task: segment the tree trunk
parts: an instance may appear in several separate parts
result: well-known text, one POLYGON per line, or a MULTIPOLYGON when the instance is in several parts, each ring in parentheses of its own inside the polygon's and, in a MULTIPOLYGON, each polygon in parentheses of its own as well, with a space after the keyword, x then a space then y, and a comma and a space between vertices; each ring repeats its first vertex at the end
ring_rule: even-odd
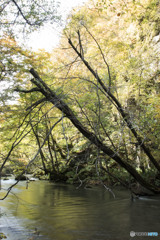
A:
MULTIPOLYGON (((111 87, 106 87, 96 71, 94 71, 94 70, 84 58, 84 57, 77 49, 72 42, 70 38, 68 41, 71 46, 76 53, 80 58, 84 64, 87 68, 97 80, 100 85, 105 92, 110 98, 112 101, 110 102, 114 103, 117 109, 126 123, 128 127, 133 134, 137 141, 139 146, 143 149, 144 153, 145 153, 156 168, 160 173, 160 166, 158 162, 156 160, 151 153, 149 148, 145 145, 143 140, 139 135, 135 129, 129 118, 128 114, 125 112, 123 107, 115 96, 111 93, 110 88, 111 87)), ((108 68, 108 73, 110 77, 110 72, 108 68)), ((111 82, 111 79, 110 80, 111 82)))
MULTIPOLYGON (((37 86, 38 91, 42 93, 45 97, 47 99, 45 100, 50 102, 58 108, 73 124, 82 134, 102 151, 117 162, 121 167, 127 170, 127 172, 131 174, 137 182, 138 182, 143 186, 151 191, 155 193, 160 193, 160 189, 157 187, 150 184, 142 178, 140 174, 128 163, 122 160, 120 156, 119 156, 117 152, 115 152, 107 146, 103 144, 95 134, 91 132, 84 126, 80 122, 72 111, 65 102, 62 101, 56 94, 56 93, 49 88, 46 83, 44 83, 35 70, 32 68, 29 72, 33 75, 34 79, 30 80, 37 86)), ((18 91, 25 92, 25 90, 24 90, 20 90, 18 91)))

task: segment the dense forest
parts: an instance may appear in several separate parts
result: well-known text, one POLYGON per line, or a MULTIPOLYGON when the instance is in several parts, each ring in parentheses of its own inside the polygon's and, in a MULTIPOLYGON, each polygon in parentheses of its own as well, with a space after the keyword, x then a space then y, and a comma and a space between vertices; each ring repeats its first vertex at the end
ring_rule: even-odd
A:
POLYGON ((119 184, 123 185, 135 193, 141 194, 160 193, 160 93, 160 64, 159 60, 160 48, 160 2, 156 0, 91 0, 80 8, 74 9, 68 18, 62 34, 59 47, 48 53, 43 49, 36 52, 19 43, 17 35, 28 35, 32 31, 49 22, 61 21, 52 8, 42 11, 47 5, 43 6, 44 0, 36 5, 37 1, 20 1, 21 5, 16 1, 3 1, 0 7, 0 16, 2 28, 0 34, 0 83, 5 85, 0 96, 0 174, 13 173, 19 176, 27 173, 31 173, 40 178, 56 181, 62 181, 78 185, 101 184, 108 188, 119 184), (13 16, 9 14, 9 3, 12 9, 13 16))

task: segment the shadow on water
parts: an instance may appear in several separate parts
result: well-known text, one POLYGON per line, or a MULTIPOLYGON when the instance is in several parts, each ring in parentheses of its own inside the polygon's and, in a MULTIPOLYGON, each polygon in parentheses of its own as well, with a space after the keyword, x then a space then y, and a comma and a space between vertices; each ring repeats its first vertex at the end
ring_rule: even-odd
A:
MULTIPOLYGON (((0 232, 4 232, 9 240, 26 240, 30 239, 59 240, 123 240, 136 239, 136 237, 132 238, 130 236, 130 231, 141 232, 160 232, 160 213, 159 215, 160 203, 160 197, 150 198, 144 198, 131 202, 129 192, 122 189, 114 191, 116 195, 115 199, 103 188, 97 188, 85 189, 81 188, 77 189, 73 186, 62 184, 56 184, 43 181, 36 181, 29 183, 29 189, 26 189, 26 183, 22 182, 14 189, 7 199, 1 202, 0 232)), ((1 182, 5 188, 11 184, 11 180, 9 181, 1 182)), ((154 238, 143 237, 145 240, 154 238)), ((139 236, 139 240, 143 238, 139 236)))

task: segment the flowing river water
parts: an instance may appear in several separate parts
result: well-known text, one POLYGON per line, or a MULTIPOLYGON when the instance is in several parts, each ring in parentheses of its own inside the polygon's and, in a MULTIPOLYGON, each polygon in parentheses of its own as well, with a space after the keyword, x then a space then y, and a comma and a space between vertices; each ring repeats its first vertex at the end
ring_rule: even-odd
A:
MULTIPOLYGON (((114 199, 112 195, 102 187, 95 187, 87 189, 82 188, 76 189, 76 187, 64 184, 56 184, 45 181, 35 181, 29 183, 27 190, 26 187, 26 182, 20 182, 12 191, 6 199, 0 202, 0 232, 3 232, 7 236, 7 240, 36 240, 40 239, 47 240, 125 240, 148 239, 155 240, 160 238, 160 197, 141 198, 132 202, 130 198, 130 193, 123 189, 115 190, 114 192, 117 198, 114 199), (155 237, 130 237, 130 231, 139 232, 158 232, 159 236, 155 237)), ((6 189, 15 182, 13 180, 2 181, 2 188, 6 189)), ((1 190, 0 195, 4 195, 4 190, 1 190)))

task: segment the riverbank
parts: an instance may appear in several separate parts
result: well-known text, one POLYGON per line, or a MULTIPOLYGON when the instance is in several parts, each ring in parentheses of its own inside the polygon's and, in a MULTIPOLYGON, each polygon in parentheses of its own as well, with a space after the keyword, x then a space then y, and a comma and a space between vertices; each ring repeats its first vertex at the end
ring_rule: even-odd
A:
POLYGON ((114 197, 114 189, 118 187, 121 187, 127 190, 131 193, 131 199, 136 198, 142 196, 154 196, 155 194, 147 189, 143 187, 134 180, 133 180, 129 182, 128 180, 124 181, 115 181, 108 179, 102 180, 99 178, 94 178, 96 177, 91 178, 87 178, 83 180, 81 180, 78 176, 77 179, 73 181, 63 180, 58 178, 57 180, 50 179, 50 175, 44 175, 43 173, 39 173, 37 174, 33 174, 17 175, 13 175, 9 174, 5 176, 5 174, 2 178, 3 181, 10 181, 15 180, 14 185, 16 181, 22 182, 26 182, 26 188, 28 188, 28 184, 33 181, 38 181, 36 180, 43 181, 47 181, 55 183, 66 184, 75 186, 78 190, 78 188, 82 188, 87 189, 97 187, 103 188, 109 191, 114 197))

